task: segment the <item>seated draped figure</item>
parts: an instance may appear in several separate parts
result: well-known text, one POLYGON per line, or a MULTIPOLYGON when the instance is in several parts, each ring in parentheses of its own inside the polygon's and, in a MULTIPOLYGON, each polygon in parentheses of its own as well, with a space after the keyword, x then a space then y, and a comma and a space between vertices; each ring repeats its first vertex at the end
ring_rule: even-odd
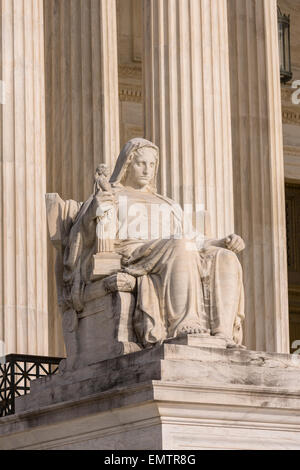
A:
MULTIPOLYGON (((98 342, 97 347, 101 349, 101 341, 120 341, 117 330, 128 328, 131 332, 126 342, 137 346, 118 350, 122 353, 151 347, 167 339, 188 335, 222 338, 226 347, 242 347, 242 324, 244 317, 244 296, 241 266, 236 254, 244 249, 244 242, 238 235, 232 234, 223 239, 217 240, 204 237, 204 230, 195 230, 182 208, 174 201, 157 193, 156 186, 159 161, 159 150, 153 143, 141 138, 135 138, 126 143, 119 156, 109 182, 106 165, 99 165, 96 170, 93 193, 86 202, 62 201, 57 194, 50 194, 46 196, 50 236, 58 251, 56 270, 58 298, 62 313, 65 342, 69 341, 68 334, 76 334, 75 344, 80 336, 80 321, 97 314, 101 323, 86 323, 82 329, 88 341, 98 342), (117 305, 104 300, 108 296, 112 297, 118 293, 135 300, 126 303, 125 298, 118 305, 120 312, 108 312, 117 305), (105 333, 106 324, 111 321, 115 322, 113 328, 105 333), (103 332, 97 336, 96 328, 103 332), (95 331, 86 333, 88 327, 95 331), (126 320, 119 320, 123 314, 126 320), (109 335, 117 336, 109 340, 109 335), (124 314, 126 309, 131 311, 124 314)), ((71 355, 79 352, 75 348, 69 348, 71 355)))

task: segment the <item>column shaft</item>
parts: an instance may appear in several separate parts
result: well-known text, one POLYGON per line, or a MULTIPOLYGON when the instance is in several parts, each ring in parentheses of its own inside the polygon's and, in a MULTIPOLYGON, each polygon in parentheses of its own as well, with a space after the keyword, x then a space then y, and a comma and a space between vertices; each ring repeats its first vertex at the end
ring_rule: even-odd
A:
POLYGON ((0 339, 5 341, 5 353, 48 354, 47 271, 46 232, 46 223, 44 201, 46 186, 45 118, 43 2, 42 0, 1 0, 0 5, 0 61, 1 79, 5 86, 5 104, 0 104, 1 120, 1 132, 0 177, 1 181, 0 276, 1 312, 0 310, 0 339))
POLYGON ((144 85, 146 129, 146 137, 155 142, 160 148, 160 191, 181 203, 203 204, 210 214, 212 232, 214 236, 223 236, 232 232, 234 226, 233 211, 232 164, 230 108, 229 64, 228 53, 227 11, 226 0, 148 0, 144 0, 144 85))
POLYGON ((288 305, 286 254, 284 178, 279 63, 277 27, 277 0, 228 0, 229 35, 230 55, 234 189, 236 231, 246 240, 247 248, 242 256, 246 299, 246 320, 245 337, 247 346, 252 349, 280 352, 289 352, 288 305))
MULTIPOLYGON (((63 199, 85 200, 92 193, 94 170, 99 163, 104 162, 112 167, 113 163, 119 152, 119 109, 118 86, 116 8, 115 0, 45 0, 46 83, 47 129, 47 192, 58 192, 63 199)), ((60 327, 61 322, 57 307, 54 273, 54 265, 55 255, 53 247, 48 245, 49 257, 49 311, 53 312, 50 327, 52 333, 51 350, 53 354, 62 354, 63 350, 60 327)))

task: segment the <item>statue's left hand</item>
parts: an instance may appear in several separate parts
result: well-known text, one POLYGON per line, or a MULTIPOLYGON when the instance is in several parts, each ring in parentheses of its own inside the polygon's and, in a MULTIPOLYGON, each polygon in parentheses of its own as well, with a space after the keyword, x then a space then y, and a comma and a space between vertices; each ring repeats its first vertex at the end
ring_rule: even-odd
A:
POLYGON ((245 244, 243 240, 240 236, 235 234, 232 234, 225 238, 225 247, 229 250, 235 252, 233 253, 238 253, 245 249, 245 244))

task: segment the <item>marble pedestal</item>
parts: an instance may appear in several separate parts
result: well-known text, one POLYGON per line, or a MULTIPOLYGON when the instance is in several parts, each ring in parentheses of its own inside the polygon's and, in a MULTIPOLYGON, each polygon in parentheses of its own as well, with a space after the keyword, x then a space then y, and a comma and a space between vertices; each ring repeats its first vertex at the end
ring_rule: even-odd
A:
POLYGON ((171 341, 160 346, 96 363, 79 370, 37 380, 32 383, 30 394, 16 400, 17 414, 0 419, 0 449, 87 449, 126 450, 141 449, 145 450, 176 449, 300 449, 300 358, 296 355, 275 354, 242 350, 223 349, 221 344, 214 348, 199 346, 197 341, 186 339, 184 345, 171 341))
POLYGON ((111 292, 106 284, 110 277, 92 282, 85 287, 84 296, 84 308, 78 315, 72 308, 64 312, 62 316, 62 325, 67 354, 67 359, 60 364, 60 370, 64 369, 71 370, 85 367, 94 362, 99 362, 125 354, 141 350, 134 331, 132 319, 136 300, 133 293, 136 281, 134 277, 119 272, 111 292), (124 275, 126 282, 122 291, 117 287, 121 277, 124 282, 124 275))

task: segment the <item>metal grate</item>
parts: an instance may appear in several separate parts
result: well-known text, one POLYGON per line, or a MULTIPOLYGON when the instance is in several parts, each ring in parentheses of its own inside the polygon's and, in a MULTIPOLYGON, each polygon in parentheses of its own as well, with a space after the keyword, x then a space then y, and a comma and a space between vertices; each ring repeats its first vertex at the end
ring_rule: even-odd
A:
POLYGON ((0 417, 8 416, 15 413, 15 398, 28 393, 30 389, 30 381, 41 377, 47 375, 55 374, 58 370, 58 366, 62 358, 52 357, 25 355, 11 354, 4 357, 2 361, 0 360, 0 417))

